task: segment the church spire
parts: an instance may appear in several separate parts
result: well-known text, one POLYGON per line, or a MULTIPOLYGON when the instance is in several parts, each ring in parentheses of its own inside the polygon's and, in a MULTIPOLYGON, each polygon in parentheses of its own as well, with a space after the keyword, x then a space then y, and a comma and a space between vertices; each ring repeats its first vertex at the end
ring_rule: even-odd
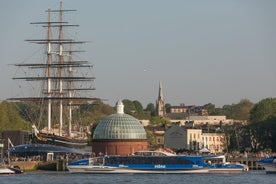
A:
POLYGON ((166 113, 165 108, 165 104, 163 94, 162 85, 160 80, 159 85, 159 91, 157 103, 157 115, 160 117, 164 117, 165 115, 165 111, 166 113))
POLYGON ((163 101, 164 101, 162 89, 162 84, 160 80, 159 85, 159 92, 158 101, 159 99, 163 101))

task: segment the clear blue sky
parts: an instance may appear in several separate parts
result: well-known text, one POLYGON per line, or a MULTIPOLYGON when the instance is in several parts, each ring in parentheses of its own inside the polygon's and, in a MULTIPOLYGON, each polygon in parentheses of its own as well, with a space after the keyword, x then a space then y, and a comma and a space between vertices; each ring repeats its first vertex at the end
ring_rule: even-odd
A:
MULTIPOLYGON (((244 98, 257 102, 264 98, 276 96, 276 0, 271 0, 170 0, 63 0, 64 9, 78 9, 76 13, 71 14, 72 22, 80 25, 77 33, 72 33, 82 40, 93 41, 86 45, 84 56, 94 64, 96 80, 96 89, 93 96, 108 99, 107 103, 113 106, 118 99, 140 100, 144 107, 149 103, 155 103, 158 93, 159 80, 162 82, 165 102, 175 106, 181 103, 189 105, 203 105, 210 102, 218 106, 228 104, 237 103, 244 98)), ((0 99, 4 100, 10 97, 14 97, 18 94, 15 90, 17 84, 11 78, 16 74, 16 68, 10 65, 26 60, 34 51, 35 47, 23 40, 31 38, 40 38, 36 27, 28 23, 47 20, 45 10, 49 8, 57 9, 59 5, 59 0, 2 0, 0 4, 1 33, 0 38, 0 69, 1 75, 0 84, 1 88, 0 99)))

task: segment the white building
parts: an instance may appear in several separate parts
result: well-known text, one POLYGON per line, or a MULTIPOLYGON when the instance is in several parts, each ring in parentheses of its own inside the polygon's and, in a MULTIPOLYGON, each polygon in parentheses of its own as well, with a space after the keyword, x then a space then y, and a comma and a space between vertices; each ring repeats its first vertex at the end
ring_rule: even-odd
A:
POLYGON ((230 119, 227 119, 226 116, 190 116, 185 119, 179 120, 173 120, 172 118, 171 122, 178 122, 182 125, 180 126, 185 126, 187 122, 194 124, 192 125, 195 126, 208 124, 211 125, 221 125, 219 124, 226 125, 232 125, 237 122, 245 124, 246 122, 246 121, 230 119))
POLYGON ((209 149, 211 153, 214 153, 223 152, 224 148, 224 142, 225 134, 223 133, 203 133, 201 129, 185 128, 178 123, 175 123, 165 132, 164 137, 164 148, 181 149, 196 151, 205 148, 209 149))

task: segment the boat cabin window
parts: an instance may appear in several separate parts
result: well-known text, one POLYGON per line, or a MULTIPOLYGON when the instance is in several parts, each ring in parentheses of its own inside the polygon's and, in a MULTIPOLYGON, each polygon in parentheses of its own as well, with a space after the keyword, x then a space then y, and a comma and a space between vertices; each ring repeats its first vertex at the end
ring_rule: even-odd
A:
POLYGON ((96 157, 94 158, 89 158, 89 164, 96 165, 102 165, 103 163, 103 157, 96 157))
POLYGON ((223 163, 224 161, 224 159, 222 158, 205 158, 204 161, 204 163, 208 164, 212 164, 223 163))
POLYGON ((167 156, 165 153, 157 151, 138 151, 140 152, 136 152, 132 155, 136 155, 139 156, 137 155, 142 156, 167 156))
POLYGON ((54 153, 50 152, 51 153, 47 153, 47 161, 53 161, 54 159, 54 153))
POLYGON ((108 156, 110 157, 105 157, 105 163, 108 164, 194 164, 193 162, 183 157, 167 156, 166 157, 162 156, 152 156, 148 157, 142 156, 108 156))

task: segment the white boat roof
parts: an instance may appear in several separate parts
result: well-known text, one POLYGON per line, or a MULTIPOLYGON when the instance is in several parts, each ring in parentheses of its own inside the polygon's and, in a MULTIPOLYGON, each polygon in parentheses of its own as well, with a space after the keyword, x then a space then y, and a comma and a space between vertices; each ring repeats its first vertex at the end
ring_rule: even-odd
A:
POLYGON ((137 155, 150 156, 175 156, 176 154, 171 153, 163 151, 138 151, 134 153, 133 154, 133 155, 137 155))

